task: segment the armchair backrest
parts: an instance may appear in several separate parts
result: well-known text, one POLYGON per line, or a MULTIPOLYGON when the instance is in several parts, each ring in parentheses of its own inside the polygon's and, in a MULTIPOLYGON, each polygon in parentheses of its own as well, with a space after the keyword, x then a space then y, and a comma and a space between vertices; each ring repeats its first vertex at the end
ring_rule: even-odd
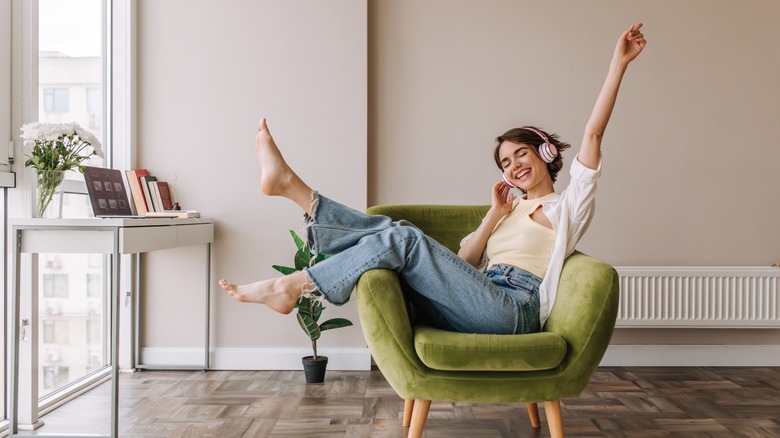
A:
POLYGON ((488 210, 489 205, 474 205, 470 206, 450 205, 383 205, 369 208, 366 212, 373 215, 384 215, 396 220, 403 219, 412 223, 426 234, 456 253, 458 252, 461 239, 477 229, 488 210))

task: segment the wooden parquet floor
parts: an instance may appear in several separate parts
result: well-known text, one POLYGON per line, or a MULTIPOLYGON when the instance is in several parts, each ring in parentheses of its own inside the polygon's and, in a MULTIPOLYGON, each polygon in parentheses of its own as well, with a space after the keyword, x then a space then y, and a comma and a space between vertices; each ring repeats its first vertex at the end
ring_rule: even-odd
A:
MULTIPOLYGON (((406 432, 401 426, 403 403, 377 370, 369 372, 343 372, 329 371, 324 384, 306 385, 301 371, 211 372, 147 371, 121 376, 120 433, 122 437, 350 437, 404 437, 406 432)), ((639 438, 670 437, 780 437, 780 368, 599 368, 580 397, 561 401, 566 437, 616 437, 639 438)), ((525 405, 451 403, 433 402, 424 434, 426 438, 480 437, 548 437, 549 433, 541 404, 542 430, 531 429, 525 405)), ((108 433, 109 387, 104 384, 43 417, 46 424, 38 433, 108 433)))

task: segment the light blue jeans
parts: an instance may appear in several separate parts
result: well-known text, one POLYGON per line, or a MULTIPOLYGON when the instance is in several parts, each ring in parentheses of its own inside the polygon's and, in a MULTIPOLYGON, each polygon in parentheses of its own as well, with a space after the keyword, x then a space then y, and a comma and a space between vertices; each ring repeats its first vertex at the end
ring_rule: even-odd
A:
POLYGON ((407 221, 393 221, 387 216, 371 216, 342 205, 315 193, 313 217, 307 219, 306 227, 308 243, 315 253, 332 254, 330 258, 306 269, 311 281, 329 302, 340 305, 348 301, 359 277, 368 270, 378 268, 394 270, 413 291, 410 298, 423 311, 434 326, 446 330, 469 333, 516 334, 540 331, 538 290, 541 279, 516 267, 496 265, 482 273, 407 221))

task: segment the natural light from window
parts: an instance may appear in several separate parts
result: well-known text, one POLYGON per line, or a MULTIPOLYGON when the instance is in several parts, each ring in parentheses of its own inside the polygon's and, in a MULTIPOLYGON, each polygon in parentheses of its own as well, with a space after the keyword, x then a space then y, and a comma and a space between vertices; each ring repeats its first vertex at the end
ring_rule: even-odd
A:
MULTIPOLYGON (((104 259, 102 255, 62 254, 40 254, 39 259, 39 397, 44 398, 107 364, 104 259)), ((103 46, 103 0, 39 0, 39 122, 77 122, 101 139, 105 139, 105 97, 103 46)), ((65 194, 62 203, 62 218, 86 217, 92 214, 88 196, 81 194, 65 194)), ((103 160, 93 156, 87 165, 103 167, 103 160)), ((83 175, 70 171, 66 179, 83 180, 83 175)))

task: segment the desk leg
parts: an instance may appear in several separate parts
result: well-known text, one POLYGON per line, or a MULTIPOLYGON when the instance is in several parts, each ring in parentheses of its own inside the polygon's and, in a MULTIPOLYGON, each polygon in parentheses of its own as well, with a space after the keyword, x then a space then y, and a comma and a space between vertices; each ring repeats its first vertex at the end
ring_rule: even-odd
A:
POLYGON ((205 348, 204 371, 208 371, 210 367, 210 345, 209 341, 210 337, 210 294, 211 280, 210 276, 211 262, 211 243, 209 242, 206 249, 207 266, 206 275, 206 286, 205 319, 205 348))
MULTIPOLYGON (((38 290, 32 287, 29 308, 25 311, 29 313, 27 321, 22 320, 21 309, 22 296, 20 279, 23 231, 19 229, 13 228, 15 255, 13 261, 13 287, 11 307, 11 355, 9 363, 10 380, 8 405, 9 423, 9 436, 13 436, 20 430, 35 430, 44 424, 39 418, 38 403, 38 313, 38 290), (23 346, 21 340, 21 326, 28 340, 23 346)), ((31 271, 34 279, 32 284, 37 285, 37 254, 33 254, 32 258, 31 271)))
POLYGON ((21 289, 20 282, 21 246, 21 231, 14 229, 14 249, 15 247, 13 262, 13 289, 11 299, 11 337, 12 341, 11 358, 9 366, 10 370, 9 401, 9 436, 14 436, 18 431, 18 390, 19 384, 18 380, 19 352, 20 336, 19 332, 20 314, 20 293, 21 289))
POLYGON ((112 274, 111 281, 110 301, 111 307, 111 355, 112 377, 111 412, 111 437, 118 437, 119 387, 119 314, 121 298, 120 295, 120 266, 121 260, 119 252, 119 235, 118 230, 115 230, 114 252, 111 257, 112 274))
POLYGON ((131 361, 133 370, 138 372, 138 367, 140 363, 140 312, 141 300, 140 293, 141 275, 140 271, 141 267, 141 254, 137 253, 132 256, 133 261, 132 266, 133 279, 132 284, 131 308, 132 326, 132 361, 131 361))

